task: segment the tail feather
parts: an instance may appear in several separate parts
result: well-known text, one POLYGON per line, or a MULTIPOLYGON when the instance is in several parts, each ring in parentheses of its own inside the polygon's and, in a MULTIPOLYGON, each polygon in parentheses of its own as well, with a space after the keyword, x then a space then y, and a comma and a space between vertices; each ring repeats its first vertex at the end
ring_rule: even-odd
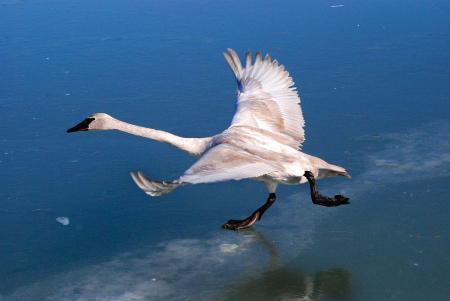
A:
POLYGON ((319 178, 329 177, 334 176, 344 176, 350 179, 351 177, 351 175, 347 172, 345 168, 335 165, 326 163, 326 167, 319 168, 319 170, 318 174, 319 178))
POLYGON ((151 196, 160 196, 169 193, 181 184, 178 180, 168 182, 164 181, 154 181, 149 179, 141 172, 136 173, 132 172, 130 174, 135 184, 147 194, 151 196))

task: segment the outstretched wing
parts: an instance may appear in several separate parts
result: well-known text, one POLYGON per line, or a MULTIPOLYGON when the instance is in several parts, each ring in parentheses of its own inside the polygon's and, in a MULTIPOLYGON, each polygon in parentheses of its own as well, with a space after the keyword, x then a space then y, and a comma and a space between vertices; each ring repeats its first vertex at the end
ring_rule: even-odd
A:
POLYGON ((158 196, 169 193, 180 185, 219 182, 231 180, 238 180, 250 178, 256 178, 281 169, 276 163, 264 160, 232 145, 224 143, 225 144, 219 144, 211 148, 181 176, 178 180, 172 181, 157 181, 149 179, 141 172, 131 173, 134 183, 147 194, 153 196, 158 196))
POLYGON ((300 99, 292 79, 287 71, 276 60, 272 60, 268 54, 267 54, 263 61, 260 51, 256 53, 255 61, 253 63, 250 52, 246 52, 246 64, 244 69, 235 51, 228 48, 228 53, 224 53, 225 58, 236 78, 238 86, 238 95, 236 111, 232 120, 231 126, 249 126, 259 128, 286 135, 290 137, 292 141, 289 145, 295 148, 299 148, 305 139, 304 128, 304 120, 300 105, 300 99))
POLYGON ((188 183, 193 184, 217 182, 231 180, 238 180, 248 178, 255 178, 275 171, 280 168, 260 158, 228 144, 219 144, 210 149, 192 166, 178 179, 182 183, 188 183))
POLYGON ((159 196, 169 193, 174 189, 181 185, 188 184, 210 183, 231 180, 239 180, 247 178, 256 178, 280 169, 276 164, 264 160, 256 156, 228 144, 219 144, 210 149, 192 166, 178 179, 174 181, 157 181, 149 179, 141 172, 131 173, 131 176, 136 185, 140 188, 147 194, 153 196, 159 196))

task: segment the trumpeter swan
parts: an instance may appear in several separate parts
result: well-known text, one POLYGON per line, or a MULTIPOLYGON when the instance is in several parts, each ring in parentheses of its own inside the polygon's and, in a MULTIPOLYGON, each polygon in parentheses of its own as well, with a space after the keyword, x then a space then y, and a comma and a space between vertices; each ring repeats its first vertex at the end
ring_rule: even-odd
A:
POLYGON ((251 54, 247 51, 245 67, 241 63, 237 55, 231 48, 223 55, 236 78, 238 87, 237 93, 236 108, 230 127, 215 136, 202 138, 184 138, 166 132, 134 125, 118 120, 104 113, 95 113, 66 132, 72 132, 94 130, 117 130, 170 144, 192 155, 201 157, 182 176, 173 181, 153 181, 144 176, 141 172, 131 173, 132 178, 139 188, 152 197, 166 194, 181 185, 217 182, 231 180, 239 180, 248 178, 264 182, 270 195, 264 204, 244 220, 230 220, 222 227, 235 230, 251 227, 276 200, 275 192, 278 184, 294 184, 309 183, 313 203, 325 206, 336 206, 349 203, 346 197, 339 195, 328 197, 321 195, 316 188, 315 179, 333 176, 350 176, 344 168, 330 164, 319 158, 307 154, 300 151, 305 138, 304 129, 304 120, 300 105, 300 99, 292 78, 282 65, 268 55, 263 59, 261 53, 257 52, 253 62, 251 54))

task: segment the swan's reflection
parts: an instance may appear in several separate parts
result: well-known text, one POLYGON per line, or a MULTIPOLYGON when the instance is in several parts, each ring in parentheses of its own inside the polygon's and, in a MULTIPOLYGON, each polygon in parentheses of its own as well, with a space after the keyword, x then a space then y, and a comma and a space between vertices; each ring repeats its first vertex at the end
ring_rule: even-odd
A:
POLYGON ((223 299, 230 300, 318 300, 325 298, 328 299, 339 299, 349 297, 351 292, 351 273, 343 268, 332 268, 322 271, 314 272, 310 273, 296 267, 283 264, 276 246, 273 242, 269 240, 260 232, 253 230, 239 232, 251 239, 252 243, 257 244, 263 248, 268 253, 269 257, 268 263, 261 272, 241 275, 227 290, 227 296, 223 299))

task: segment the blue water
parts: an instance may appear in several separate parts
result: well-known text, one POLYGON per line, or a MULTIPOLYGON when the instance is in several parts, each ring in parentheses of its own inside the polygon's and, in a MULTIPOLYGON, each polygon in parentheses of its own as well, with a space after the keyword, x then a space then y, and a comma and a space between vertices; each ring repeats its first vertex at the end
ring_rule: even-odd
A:
POLYGON ((445 300, 450 294, 450 185, 450 90, 449 79, 450 45, 450 3, 446 1, 241 1, 28 1, 0 0, 0 300, 288 300, 299 297, 314 300, 445 300), (306 186, 279 187, 278 202, 251 231, 231 232, 219 228, 228 219, 246 216, 266 200, 266 189, 259 183, 247 181, 183 187, 161 198, 149 198, 134 185, 128 172, 141 170, 154 179, 175 179, 196 160, 168 146, 115 132, 66 134, 65 130, 95 112, 106 112, 120 119, 186 136, 210 136, 228 127, 234 108, 235 82, 220 53, 230 46, 242 55, 246 49, 267 51, 287 67, 299 87, 306 124, 305 151, 348 168, 353 180, 331 179, 318 183, 323 193, 343 193, 351 198, 351 205, 334 208, 312 206, 306 186), (68 217, 68 226, 57 222, 56 217, 68 217))

